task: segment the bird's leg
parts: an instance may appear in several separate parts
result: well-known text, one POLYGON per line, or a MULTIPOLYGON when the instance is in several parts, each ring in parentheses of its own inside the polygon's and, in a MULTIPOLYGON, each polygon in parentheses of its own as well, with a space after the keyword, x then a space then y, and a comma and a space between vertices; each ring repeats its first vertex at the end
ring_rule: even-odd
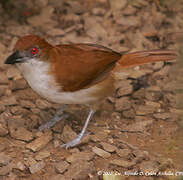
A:
POLYGON ((82 131, 78 134, 77 138, 76 138, 73 140, 67 143, 62 145, 61 147, 65 147, 67 149, 76 145, 80 142, 82 138, 86 135, 85 132, 89 123, 93 116, 95 112, 93 109, 90 109, 90 111, 85 123, 83 129, 82 127, 82 131))
POLYGON ((69 115, 68 114, 64 114, 63 112, 67 106, 68 105, 63 105, 60 109, 56 111, 56 113, 51 120, 44 124, 39 127, 39 130, 42 131, 45 129, 48 129, 54 126, 55 124, 63 119, 68 118, 69 115))

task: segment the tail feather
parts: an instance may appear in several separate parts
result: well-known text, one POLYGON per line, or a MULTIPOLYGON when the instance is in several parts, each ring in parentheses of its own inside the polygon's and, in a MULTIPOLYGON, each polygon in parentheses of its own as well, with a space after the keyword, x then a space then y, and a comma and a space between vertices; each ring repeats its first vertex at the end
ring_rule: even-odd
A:
POLYGON ((132 53, 128 53, 122 56, 120 60, 117 62, 116 66, 120 68, 120 69, 123 68, 134 66, 137 66, 142 64, 151 63, 159 61, 168 61, 175 60, 177 56, 177 53, 175 51, 171 50, 152 50, 148 51, 141 51, 132 53))

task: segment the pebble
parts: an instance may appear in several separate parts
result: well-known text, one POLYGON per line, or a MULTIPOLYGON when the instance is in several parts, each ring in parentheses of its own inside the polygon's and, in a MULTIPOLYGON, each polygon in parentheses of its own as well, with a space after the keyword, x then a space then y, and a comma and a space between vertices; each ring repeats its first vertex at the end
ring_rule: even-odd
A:
POLYGON ((68 162, 72 163, 77 161, 80 160, 88 161, 92 159, 93 159, 94 155, 94 153, 90 152, 78 152, 74 153, 66 158, 67 162, 68 162))
POLYGON ((8 165, 11 161, 11 157, 3 153, 0 153, 0 166, 4 166, 8 165))
POLYGON ((0 123, 0 136, 4 136, 8 134, 8 132, 9 132, 7 128, 4 124, 0 123))
POLYGON ((0 176, 4 176, 8 174, 12 171, 12 166, 10 163, 9 165, 1 167, 0 170, 0 176))
POLYGON ((138 150, 134 150, 133 153, 134 154, 136 158, 135 159, 136 163, 139 163, 143 161, 144 160, 148 160, 149 159, 148 155, 149 157, 149 153, 146 151, 138 150))
POLYGON ((48 101, 41 99, 37 99, 35 103, 38 108, 43 110, 46 109, 50 108, 51 106, 51 105, 48 101))
POLYGON ((28 86, 27 82, 23 79, 18 79, 16 80, 10 81, 10 85, 9 86, 12 91, 14 91, 24 89, 28 87, 28 86))
POLYGON ((136 114, 137 115, 142 115, 153 114, 157 109, 158 108, 150 105, 137 105, 135 106, 136 114))
POLYGON ((124 80, 117 82, 117 85, 115 86, 119 87, 119 90, 117 92, 117 97, 119 97, 127 95, 132 93, 133 91, 133 86, 131 85, 131 81, 129 80, 124 80))
POLYGON ((72 129, 70 126, 66 125, 65 127, 64 125, 63 133, 61 135, 60 139, 64 142, 68 142, 72 140, 77 137, 77 135, 72 129))
POLYGON ((119 156, 123 158, 126 158, 131 154, 131 150, 127 149, 117 149, 116 152, 118 155, 119 156))
POLYGON ((133 109, 128 109, 130 110, 126 110, 122 112, 122 113, 125 118, 134 119, 135 117, 135 113, 133 109))
POLYGON ((155 173, 159 171, 159 163, 156 161, 145 161, 141 163, 140 166, 140 170, 144 172, 152 172, 153 171, 155 173))
POLYGON ((15 168, 19 170, 24 171, 26 168, 25 164, 20 161, 19 160, 16 164, 15 168))
POLYGON ((112 152, 116 151, 117 149, 117 147, 113 145, 103 142, 99 143, 101 144, 105 151, 112 152))
POLYGON ((130 97, 123 97, 116 99, 115 107, 116 111, 120 111, 118 112, 122 111, 127 110, 131 108, 131 102, 129 98, 130 97))
POLYGON ((54 175, 49 178, 51 180, 65 180, 65 176, 60 174, 56 175, 54 175))
POLYGON ((92 151, 99 156, 104 158, 108 158, 112 155, 110 153, 103 150, 95 146, 95 147, 92 148, 92 151))
POLYGON ((29 169, 32 175, 33 174, 34 174, 39 171, 45 167, 45 165, 44 161, 39 161, 41 162, 38 162, 34 164, 32 164, 29 168, 29 169))
POLYGON ((126 7, 127 3, 127 0, 121 0, 123 1, 119 0, 109 0, 110 5, 111 9, 111 10, 115 12, 120 10, 126 7))
POLYGON ((6 73, 6 77, 7 75, 8 79, 12 79, 13 78, 15 80, 23 78, 22 77, 20 71, 15 67, 12 67, 8 68, 8 69, 6 73))
POLYGON ((0 72, 0 84, 7 84, 8 82, 8 78, 4 72, 0 72))
POLYGON ((28 100, 21 100, 20 103, 21 106, 25 108, 35 108, 36 107, 35 104, 28 100))
POLYGON ((50 151, 45 150, 38 152, 38 153, 35 157, 36 160, 43 160, 43 159, 48 157, 52 154, 49 152, 50 151))
POLYGON ((0 104, 2 104, 6 106, 17 105, 18 103, 15 96, 5 97, 4 95, 3 98, 1 100, 0 104))
POLYGON ((74 179, 78 180, 81 179, 79 180, 89 179, 89 175, 94 173, 95 172, 94 168, 95 170, 93 162, 81 161, 77 161, 77 162, 71 165, 66 173, 64 173, 65 177, 65 179, 74 179))
POLYGON ((56 164, 55 163, 55 168, 56 172, 61 174, 65 172, 63 171, 66 171, 70 165, 70 164, 65 161, 62 161, 60 162, 56 164))
POLYGON ((133 93, 132 97, 136 99, 144 99, 145 97, 146 90, 143 88, 142 88, 138 90, 133 93))
POLYGON ((50 142, 52 138, 52 133, 50 132, 48 132, 44 134, 36 139, 32 142, 26 145, 26 148, 30 149, 35 152, 38 151, 43 148, 50 142))
POLYGON ((136 163, 132 161, 130 161, 132 162, 121 159, 114 159, 110 161, 110 164, 112 164, 126 168, 128 168, 134 166, 136 163))
POLYGON ((137 122, 129 125, 123 128, 124 131, 133 132, 141 132, 145 131, 147 127, 152 125, 153 124, 153 120, 149 119, 151 120, 139 121, 137 122))
POLYGON ((32 132, 28 131, 25 127, 19 127, 13 125, 13 123, 11 127, 11 124, 9 124, 9 128, 11 137, 15 138, 15 139, 24 141, 28 142, 32 140, 33 138, 32 132))
POLYGON ((46 33, 51 36, 63 36, 65 33, 66 32, 61 29, 53 28, 49 30, 46 32, 46 33))
POLYGON ((145 98, 150 101, 155 101, 155 102, 160 100, 160 99, 163 95, 161 91, 147 91, 145 94, 145 98))
POLYGON ((165 120, 171 117, 171 114, 169 113, 157 113, 152 115, 154 116, 154 117, 158 119, 162 119, 165 120))

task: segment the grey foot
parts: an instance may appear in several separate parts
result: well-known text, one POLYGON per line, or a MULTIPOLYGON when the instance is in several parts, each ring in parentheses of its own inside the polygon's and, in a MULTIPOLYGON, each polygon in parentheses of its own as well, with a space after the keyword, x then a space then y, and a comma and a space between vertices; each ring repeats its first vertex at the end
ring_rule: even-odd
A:
POLYGON ((66 105, 63 106, 63 107, 58 110, 57 111, 53 118, 48 122, 44 124, 39 127, 39 130, 42 131, 45 129, 48 129, 54 126, 57 122, 61 121, 61 120, 69 117, 69 114, 65 113, 64 112, 64 111, 66 107, 66 105))
POLYGON ((50 129, 52 127, 58 122, 69 117, 69 114, 64 114, 61 116, 55 117, 51 119, 51 120, 44 124, 39 127, 39 131, 43 131, 45 129, 50 129))
POLYGON ((80 134, 77 136, 78 137, 73 140, 65 144, 63 144, 61 145, 62 149, 64 147, 67 149, 75 146, 80 143, 83 138, 84 137, 85 137, 89 135, 91 133, 87 133, 86 135, 85 133, 83 137, 83 135, 80 134))

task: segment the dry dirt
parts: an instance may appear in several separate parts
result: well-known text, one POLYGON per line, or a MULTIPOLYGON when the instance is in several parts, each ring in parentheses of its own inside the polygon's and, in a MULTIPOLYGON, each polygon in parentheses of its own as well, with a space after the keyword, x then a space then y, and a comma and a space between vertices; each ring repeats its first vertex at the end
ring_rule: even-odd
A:
POLYGON ((39 132, 38 127, 49 120, 60 106, 46 101, 32 91, 15 66, 4 65, 4 60, 11 53, 18 38, 26 34, 37 34, 44 37, 53 44, 74 42, 81 43, 94 43, 103 45, 120 52, 161 48, 178 49, 181 55, 182 48, 181 41, 175 44, 176 33, 181 31, 183 27, 183 5, 181 1, 145 0, 55 0, 50 1, 46 0, 25 0, 10 1, 1 1, 0 8, 0 180, 95 180, 150 179, 183 179, 183 77, 183 65, 181 57, 174 63, 164 63, 160 62, 135 68, 128 78, 118 81, 115 95, 106 99, 100 112, 95 115, 87 130, 92 133, 78 146, 67 150, 60 147, 61 144, 73 138, 81 130, 89 109, 82 106, 71 105, 66 111, 71 114, 70 119, 58 123, 50 130, 39 132))

